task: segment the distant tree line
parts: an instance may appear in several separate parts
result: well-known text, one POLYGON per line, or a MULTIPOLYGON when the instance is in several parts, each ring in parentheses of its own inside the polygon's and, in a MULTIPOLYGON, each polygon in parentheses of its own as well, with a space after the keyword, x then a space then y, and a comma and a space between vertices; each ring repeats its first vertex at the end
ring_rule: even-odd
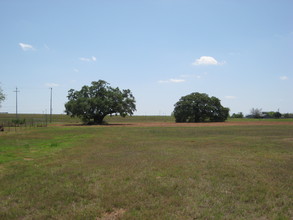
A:
MULTIPOLYGON (((265 112, 261 110, 263 109, 256 108, 252 108, 250 112, 250 114, 245 116, 247 118, 254 118, 258 119, 263 118, 273 118, 277 119, 282 118, 293 118, 293 114, 291 113, 286 113, 282 114, 278 111, 273 111, 265 112)), ((244 116, 242 112, 238 112, 240 113, 233 113, 231 116, 231 118, 244 118, 244 116)))
POLYGON ((233 113, 231 116, 231 118, 243 118, 244 116, 242 112, 238 112, 240 113, 233 113))
POLYGON ((283 116, 281 117, 288 118, 293 118, 293 113, 286 113, 281 115, 283 116))

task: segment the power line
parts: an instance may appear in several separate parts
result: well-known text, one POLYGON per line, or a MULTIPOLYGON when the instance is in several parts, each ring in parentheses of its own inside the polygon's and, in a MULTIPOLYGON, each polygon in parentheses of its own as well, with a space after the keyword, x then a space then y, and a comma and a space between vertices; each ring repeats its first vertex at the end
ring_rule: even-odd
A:
POLYGON ((52 86, 50 89, 50 123, 52 123, 52 86))
POLYGON ((18 92, 20 92, 16 86, 16 90, 12 92, 15 92, 16 94, 16 118, 18 118, 18 92))

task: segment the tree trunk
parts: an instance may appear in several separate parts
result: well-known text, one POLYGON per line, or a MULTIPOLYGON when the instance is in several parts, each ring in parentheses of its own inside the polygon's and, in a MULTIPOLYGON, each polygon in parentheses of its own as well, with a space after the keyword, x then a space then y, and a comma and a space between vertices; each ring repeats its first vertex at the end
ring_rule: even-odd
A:
POLYGON ((100 116, 95 116, 94 119, 94 124, 102 124, 103 122, 103 120, 105 116, 103 114, 102 116, 98 115, 100 116))

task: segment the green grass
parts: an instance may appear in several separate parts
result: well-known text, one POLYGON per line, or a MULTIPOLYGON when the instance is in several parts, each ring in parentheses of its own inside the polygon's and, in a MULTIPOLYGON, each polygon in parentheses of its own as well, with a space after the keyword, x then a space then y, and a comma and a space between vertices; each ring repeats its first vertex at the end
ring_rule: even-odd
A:
POLYGON ((24 129, 16 130, 16 132, 6 132, 0 136, 0 164, 2 164, 10 161, 29 160, 43 156, 47 156, 48 154, 55 153, 67 147, 72 147, 73 144, 79 140, 88 138, 91 134, 84 133, 80 134, 78 130, 73 130, 69 128, 57 129, 53 127, 45 128, 31 129, 24 129))
POLYGON ((286 125, 268 126, 188 127, 121 127, 109 126, 103 127, 73 126, 40 128, 0 135, 1 162, 0 169, 0 219, 95 219, 120 209, 125 210, 122 219, 291 219, 293 215, 292 205, 293 191, 292 187, 293 177, 293 126, 286 125))

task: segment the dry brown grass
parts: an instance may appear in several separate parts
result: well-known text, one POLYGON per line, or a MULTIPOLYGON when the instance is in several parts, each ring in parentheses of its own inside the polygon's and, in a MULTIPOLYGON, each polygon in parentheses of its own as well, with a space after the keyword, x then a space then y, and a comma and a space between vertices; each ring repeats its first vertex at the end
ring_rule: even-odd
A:
POLYGON ((111 212, 107 212, 102 215, 102 217, 99 217, 95 220, 116 220, 121 219, 126 211, 127 210, 123 209, 119 208, 121 209, 115 209, 111 212))

